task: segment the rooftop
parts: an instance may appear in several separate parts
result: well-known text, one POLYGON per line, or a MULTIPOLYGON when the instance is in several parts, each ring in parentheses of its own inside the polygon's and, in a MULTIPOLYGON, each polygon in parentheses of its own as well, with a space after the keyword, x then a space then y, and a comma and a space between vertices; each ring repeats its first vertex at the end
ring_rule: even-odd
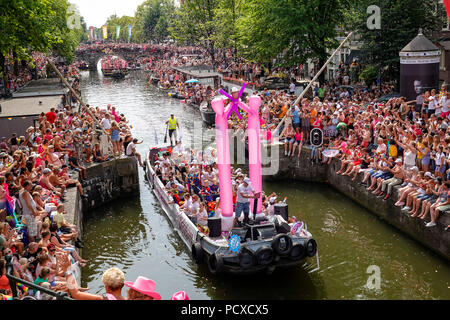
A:
MULTIPOLYGON (((67 93, 68 89, 64 85, 59 78, 48 78, 46 79, 33 80, 25 86, 17 91, 13 93, 13 98, 17 98, 37 96, 60 96, 67 93)), ((68 79, 70 85, 73 81, 72 79, 68 79)))
POLYGON ((55 96, 30 97, 22 98, 18 98, 0 101, 1 108, 0 117, 13 117, 22 116, 37 115, 43 112, 48 112, 52 106, 56 108, 60 101, 61 100, 59 95, 55 96))
POLYGON ((434 51, 439 50, 437 46, 432 43, 429 39, 424 36, 421 29, 420 28, 418 35, 400 51, 403 52, 415 52, 434 51))

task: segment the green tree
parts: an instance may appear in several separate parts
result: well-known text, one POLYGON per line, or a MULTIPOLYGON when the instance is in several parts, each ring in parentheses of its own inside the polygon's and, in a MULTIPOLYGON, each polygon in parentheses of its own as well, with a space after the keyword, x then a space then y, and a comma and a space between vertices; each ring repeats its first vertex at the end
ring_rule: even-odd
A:
POLYGON ((362 51, 365 61, 378 70, 383 70, 384 80, 394 80, 398 83, 400 67, 399 57, 399 53, 403 47, 407 45, 418 33, 419 28, 423 28, 424 34, 430 36, 433 31, 439 31, 442 25, 442 17, 437 10, 439 0, 431 0, 427 1, 419 0, 362 0, 357 10, 355 10, 355 29, 361 37, 363 44, 362 51), (380 29, 370 30, 367 25, 369 15, 365 11, 369 5, 377 5, 381 10, 381 22, 380 29))
POLYGON ((56 37, 57 41, 53 42, 50 47, 51 50, 65 59, 68 64, 72 63, 75 57, 75 53, 74 52, 79 43, 79 34, 77 30, 82 27, 77 23, 72 25, 70 22, 70 18, 74 15, 76 20, 80 19, 76 12, 70 12, 68 11, 70 4, 67 0, 52 0, 50 3, 52 9, 55 14, 52 19, 52 22, 48 31, 56 37))
POLYGON ((152 40, 160 42, 166 39, 169 35, 168 29, 170 25, 172 16, 175 10, 173 1, 167 0, 147 0, 138 7, 135 14, 136 21, 135 22, 135 28, 136 38, 143 42, 152 40))
POLYGON ((172 24, 169 28, 170 36, 179 43, 198 45, 206 49, 211 57, 213 64, 215 64, 214 54, 215 46, 215 42, 217 38, 218 30, 216 18, 216 9, 220 0, 191 0, 187 1, 184 1, 175 12, 172 24))
POLYGON ((5 77, 5 57, 13 57, 16 63, 21 60, 30 60, 32 51, 42 52, 47 54, 53 52, 63 57, 70 63, 74 57, 74 51, 78 44, 77 31, 71 30, 68 26, 68 19, 69 15, 68 10, 69 4, 67 0, 20 0, 10 1, 2 0, 0 3, 0 30, 2 30, 2 35, 0 38, 0 69, 5 77))
MULTIPOLYGON (((336 48, 338 44, 336 37, 344 34, 339 30, 345 30, 348 16, 345 14, 356 0, 247 0, 243 6, 244 13, 238 20, 237 26, 240 46, 244 56, 249 59, 264 62, 269 62, 273 59, 277 58, 281 64, 287 66, 304 63, 309 59, 317 60, 322 66, 328 57, 330 49, 336 48)), ((323 73, 321 79, 323 83, 323 73)))
POLYGON ((0 3, 0 30, 2 30, 2 34, 0 38, 0 70, 5 84, 8 80, 8 75, 5 69, 6 58, 14 59, 14 72, 17 73, 18 69, 18 62, 21 60, 31 60, 31 52, 34 51, 46 52, 62 41, 58 34, 54 32, 54 22, 56 18, 56 13, 50 2, 46 0, 24 0, 10 1, 2 0, 0 3))
POLYGON ((107 18, 107 20, 105 24, 107 26, 108 40, 117 40, 124 42, 128 42, 128 25, 130 25, 130 23, 133 27, 135 23, 135 17, 127 16, 118 17, 117 15, 111 15, 111 16, 107 18), (116 26, 120 26, 119 38, 117 39, 116 26))
POLYGON ((215 33, 214 37, 217 48, 228 48, 233 47, 236 54, 238 39, 239 36, 237 32, 237 19, 241 16, 242 12, 242 6, 244 2, 243 0, 219 0, 216 8, 214 9, 215 13, 215 18, 216 28, 219 32, 215 33))

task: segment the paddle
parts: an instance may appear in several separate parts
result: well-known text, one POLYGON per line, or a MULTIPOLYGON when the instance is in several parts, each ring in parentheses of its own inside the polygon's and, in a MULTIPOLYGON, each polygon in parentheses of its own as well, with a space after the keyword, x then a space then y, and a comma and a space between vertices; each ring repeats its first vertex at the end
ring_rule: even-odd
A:
POLYGON ((168 125, 167 123, 166 130, 164 139, 164 143, 167 143, 167 137, 168 129, 167 131, 168 127, 168 125))

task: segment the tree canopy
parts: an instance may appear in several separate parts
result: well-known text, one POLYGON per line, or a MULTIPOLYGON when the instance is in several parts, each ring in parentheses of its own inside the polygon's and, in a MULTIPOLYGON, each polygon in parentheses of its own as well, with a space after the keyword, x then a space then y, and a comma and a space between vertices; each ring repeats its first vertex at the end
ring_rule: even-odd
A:
POLYGON ((419 0, 360 0, 354 12, 354 22, 353 27, 360 36, 360 40, 363 44, 362 51, 365 62, 376 68, 384 73, 386 78, 391 79, 398 80, 399 76, 400 66, 399 53, 418 33, 419 28, 422 28, 425 35, 430 37, 433 31, 440 30, 443 22, 441 13, 437 11, 439 0, 431 0, 427 1, 419 0), (380 8, 381 18, 381 23, 380 28, 371 30, 367 26, 367 17, 366 8, 370 5, 376 5, 380 8))
POLYGON ((129 41, 128 40, 128 26, 130 25, 134 26, 136 19, 135 17, 127 16, 118 17, 117 15, 113 15, 109 17, 108 18, 105 24, 107 26, 108 38, 108 39, 124 41, 125 42, 129 41), (118 39, 117 39, 116 28, 118 26, 120 26, 119 37, 118 39))
POLYGON ((2 30, 2 35, 0 38, 0 67, 3 72, 4 68, 5 56, 15 57, 19 60, 30 59, 32 51, 47 53, 53 52, 65 58, 69 63, 73 61, 74 57, 74 51, 82 37, 83 32, 82 26, 78 29, 71 29, 68 25, 68 18, 72 14, 68 12, 69 4, 68 0, 0 0, 0 30, 2 30))
POLYGON ((169 37, 169 31, 168 31, 175 8, 172 1, 168 0, 147 0, 138 7, 135 14, 135 38, 141 42, 147 42, 152 41, 161 42, 169 37))

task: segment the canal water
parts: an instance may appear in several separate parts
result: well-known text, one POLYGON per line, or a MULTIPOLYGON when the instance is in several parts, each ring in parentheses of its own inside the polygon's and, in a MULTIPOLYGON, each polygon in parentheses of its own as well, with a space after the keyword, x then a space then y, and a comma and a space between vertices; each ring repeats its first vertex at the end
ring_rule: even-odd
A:
MULTIPOLYGON (((450 299, 450 267, 447 262, 401 233, 360 206, 326 185, 291 182, 263 183, 266 193, 277 192, 281 197, 288 196, 289 213, 307 222, 308 229, 318 242, 320 262, 319 271, 315 259, 293 268, 277 271, 270 275, 259 275, 240 277, 225 275, 210 275, 205 265, 196 265, 181 240, 173 229, 144 178, 144 171, 139 168, 140 196, 134 199, 117 201, 85 215, 83 223, 83 239, 85 244, 81 255, 90 261, 82 271, 82 286, 90 288, 89 292, 104 293, 101 278, 103 271, 113 266, 118 267, 124 271, 126 280, 133 281, 140 275, 156 280, 156 289, 164 299, 169 299, 175 291, 185 290, 191 299, 450 299), (379 275, 379 289, 377 285, 376 275, 379 275)), ((100 106, 104 108, 110 103, 126 116, 132 125, 133 136, 145 139, 136 149, 144 156, 151 145, 163 143, 165 127, 164 123, 173 112, 182 126, 183 142, 191 141, 195 145, 202 141, 204 145, 213 144, 214 130, 199 126, 200 114, 190 107, 147 84, 139 72, 131 73, 128 79, 118 80, 103 77, 100 72, 82 72, 81 88, 84 101, 92 106, 100 106), (195 134, 199 141, 190 138, 195 134)))

